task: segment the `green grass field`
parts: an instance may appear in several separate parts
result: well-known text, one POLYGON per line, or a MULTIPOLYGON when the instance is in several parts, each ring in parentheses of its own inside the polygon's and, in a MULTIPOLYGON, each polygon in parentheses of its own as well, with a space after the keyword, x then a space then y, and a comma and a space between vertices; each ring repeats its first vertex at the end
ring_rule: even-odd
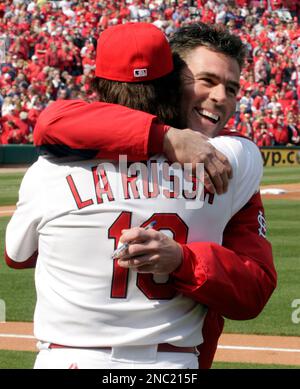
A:
POLYGON ((289 167, 265 167, 264 170, 264 174, 262 182, 262 185, 279 184, 300 183, 300 166, 296 166, 298 167, 287 168, 289 167))
POLYGON ((0 355, 0 369, 32 369, 36 357, 36 353, 27 351, 15 351, 1 350, 0 355))
POLYGON ((278 285, 266 307, 256 320, 244 321, 226 321, 225 332, 251 333, 279 335, 300 335, 300 324, 294 324, 291 319, 292 311, 291 304, 294 299, 300 298, 300 290, 299 286, 300 274, 299 258, 300 248, 300 202, 296 201, 272 200, 265 200, 264 202, 268 224, 268 238, 272 243, 278 277, 278 285))
MULTIPOLYGON (((291 335, 298 336, 300 332, 300 324, 293 324, 291 319, 292 311, 291 303, 295 299, 300 299, 300 289, 299 285, 300 275, 299 259, 300 255, 300 201, 274 200, 264 200, 268 224, 268 238, 272 242, 278 277, 278 286, 261 315, 256 319, 248 321, 234 321, 226 320, 225 332, 279 335, 291 335)), ((35 297, 33 274, 33 270, 16 271, 1 265, 0 270, 0 299, 5 300, 7 311, 7 321, 32 321, 35 297)), ((22 174, 0 174, 0 205, 13 205, 17 199, 17 193, 22 174)), ((300 168, 276 168, 266 168, 262 184, 272 184, 300 182, 300 168)), ((35 353, 27 353, 0 351, 0 368, 19 366, 31 368, 35 353), (18 358, 25 362, 18 366, 18 358)), ((215 363, 213 368, 262 368, 262 365, 228 364, 215 363)), ((3 253, 5 227, 9 219, 8 217, 0 217, 0 253, 3 253)), ((279 366, 269 366, 269 368, 282 368, 279 366)))
POLYGON ((299 369, 299 366, 283 365, 273 365, 261 364, 243 363, 239 363, 219 362, 214 362, 212 366, 212 369, 299 369))
POLYGON ((13 205, 17 202, 18 196, 18 192, 23 175, 22 173, 1 173, 0 176, 0 206, 9 205, 13 205))
MULTIPOLYGON (((6 304, 6 316, 7 321, 32 321, 35 299, 35 292, 33 276, 34 272, 32 269, 17 271, 6 266, 0 266, 0 299, 4 300, 6 304)), ((1 256, 4 251, 4 235, 6 226, 9 220, 9 217, 2 217, 0 220, 0 248, 1 256)), ((1 260, 1 264, 3 264, 3 260, 1 260)))

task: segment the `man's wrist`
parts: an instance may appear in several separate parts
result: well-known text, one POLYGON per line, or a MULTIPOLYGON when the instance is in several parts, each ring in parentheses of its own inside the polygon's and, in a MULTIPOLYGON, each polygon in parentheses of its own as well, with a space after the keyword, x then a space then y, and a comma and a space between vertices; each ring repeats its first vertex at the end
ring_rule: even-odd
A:
POLYGON ((160 154, 164 153, 164 142, 165 134, 169 131, 170 127, 170 126, 159 123, 153 122, 150 129, 149 139, 148 150, 149 155, 160 154))
POLYGON ((181 130, 171 127, 170 126, 167 132, 166 132, 164 136, 163 147, 163 154, 172 162, 176 161, 175 154, 175 150, 177 150, 178 146, 180 146, 178 143, 178 139, 179 131, 181 131, 181 130))
POLYGON ((190 259, 191 253, 190 251, 185 244, 179 244, 181 252, 181 262, 177 267, 171 274, 172 277, 176 279, 184 279, 189 280, 190 278, 191 270, 193 273, 193 263, 190 259))

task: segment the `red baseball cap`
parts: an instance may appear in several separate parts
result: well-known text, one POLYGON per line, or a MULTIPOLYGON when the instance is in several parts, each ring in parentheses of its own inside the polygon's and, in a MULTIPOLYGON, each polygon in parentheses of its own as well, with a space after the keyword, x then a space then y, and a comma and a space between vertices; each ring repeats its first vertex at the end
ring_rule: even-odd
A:
POLYGON ((173 70, 173 62, 171 50, 166 37, 163 32, 152 24, 148 23, 128 23, 111 27, 102 32, 97 43, 96 70, 95 72, 96 76, 111 80, 125 82, 137 82, 148 81, 159 78, 168 74, 173 70))

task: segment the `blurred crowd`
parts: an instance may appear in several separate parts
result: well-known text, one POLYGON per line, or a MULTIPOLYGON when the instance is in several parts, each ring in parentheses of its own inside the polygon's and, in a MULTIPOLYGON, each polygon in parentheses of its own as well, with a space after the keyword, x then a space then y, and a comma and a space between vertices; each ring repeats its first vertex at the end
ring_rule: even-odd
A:
POLYGON ((150 22, 162 29, 169 38, 178 27, 199 21, 222 24, 239 36, 247 46, 249 52, 246 66, 242 74, 240 91, 235 115, 228 124, 229 128, 235 128, 252 139, 260 146, 285 145, 300 145, 300 10, 300 2, 293 0, 196 0, 192 1, 172 0, 70 1, 22 0, 0 1, 0 144, 15 143, 31 143, 33 129, 40 112, 51 102, 58 99, 82 99, 94 102, 97 98, 91 87, 91 80, 94 76, 96 42, 100 33, 109 26, 130 21, 143 21, 150 22))

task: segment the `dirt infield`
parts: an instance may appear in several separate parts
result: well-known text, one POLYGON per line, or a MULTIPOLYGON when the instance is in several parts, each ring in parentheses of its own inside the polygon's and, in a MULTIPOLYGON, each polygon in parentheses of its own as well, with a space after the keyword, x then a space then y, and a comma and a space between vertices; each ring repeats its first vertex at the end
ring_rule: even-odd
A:
POLYGON ((0 350, 7 350, 30 351, 37 351, 36 346, 36 341, 33 335, 33 327, 32 323, 12 322, 5 323, 0 323, 0 350))
POLYGON ((22 172, 20 173, 25 173, 26 171, 29 167, 29 165, 1 165, 0 169, 0 173, 17 173, 22 172))
MULTIPOLYGON (((300 365, 300 337, 286 337, 230 334, 223 334, 220 339, 218 349, 214 361, 247 363, 270 364, 293 365, 300 365)), ((7 323, 0 323, 0 350, 37 351, 36 346, 36 340, 33 335, 32 323, 25 323, 9 322, 7 323)))
POLYGON ((268 364, 293 365, 300 366, 300 337, 270 336, 255 335, 233 334, 223 334, 220 339, 217 352, 214 361, 247 363, 268 364))
POLYGON ((300 183, 295 183, 291 184, 277 184, 269 185, 261 187, 261 189, 269 189, 273 188, 278 189, 282 189, 286 191, 286 193, 276 195, 272 194, 263 194, 262 197, 268 199, 281 199, 296 200, 300 201, 300 183))
POLYGON ((0 206, 0 217, 7 216, 11 216, 13 213, 16 207, 14 206, 0 206))

